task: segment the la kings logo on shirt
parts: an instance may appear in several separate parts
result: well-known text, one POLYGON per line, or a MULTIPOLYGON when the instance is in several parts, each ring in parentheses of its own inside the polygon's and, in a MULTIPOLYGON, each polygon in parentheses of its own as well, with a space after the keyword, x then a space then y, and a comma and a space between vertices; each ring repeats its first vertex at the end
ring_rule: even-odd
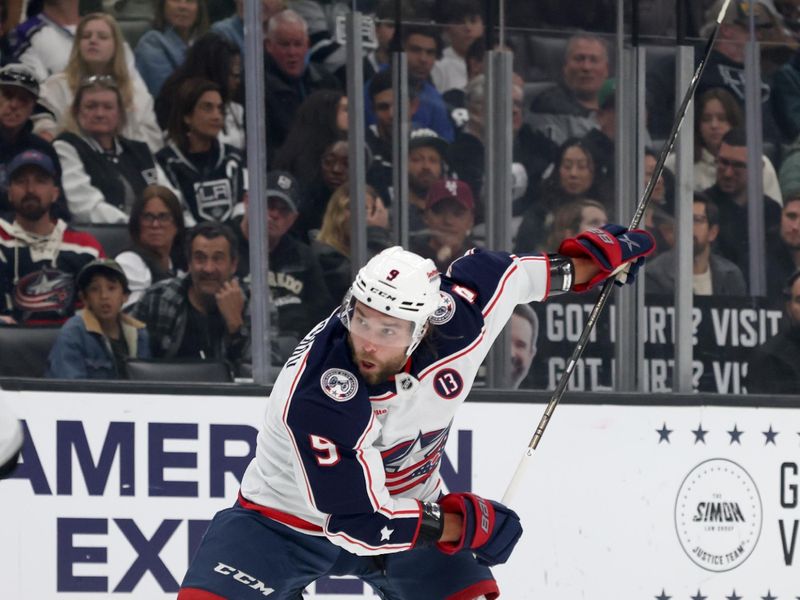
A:
POLYGON ((202 217, 209 220, 220 222, 228 220, 231 215, 235 201, 232 194, 231 183, 228 179, 218 179, 214 180, 204 181, 194 183, 194 189, 198 214, 202 217))
POLYGON ((358 383, 354 375, 346 370, 333 368, 326 371, 322 375, 320 384, 323 391, 329 397, 338 402, 345 402, 351 399, 356 395, 358 388, 358 383))

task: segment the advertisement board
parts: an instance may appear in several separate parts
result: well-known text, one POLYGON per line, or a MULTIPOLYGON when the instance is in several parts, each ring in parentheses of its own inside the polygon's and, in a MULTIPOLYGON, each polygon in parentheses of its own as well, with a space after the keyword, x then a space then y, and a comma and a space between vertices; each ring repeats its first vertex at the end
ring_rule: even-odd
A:
MULTIPOLYGON (((526 530, 509 563, 494 569, 504 598, 516 600, 635 599, 793 599, 800 595, 800 408, 586 405, 560 405, 540 445, 515 504, 526 530)), ((24 421, 28 438, 15 478, 0 483, 0 597, 24 600, 111 598, 174 598, 190 556, 214 513, 234 502, 240 477, 254 450, 255 436, 267 399, 252 397, 2 392, 10 405, 24 421)), ((446 486, 500 499, 541 414, 542 404, 467 403, 461 408, 447 444, 441 470, 446 486)), ((358 580, 338 578, 319 581, 308 589, 308 600, 352 600, 378 597, 358 580)))

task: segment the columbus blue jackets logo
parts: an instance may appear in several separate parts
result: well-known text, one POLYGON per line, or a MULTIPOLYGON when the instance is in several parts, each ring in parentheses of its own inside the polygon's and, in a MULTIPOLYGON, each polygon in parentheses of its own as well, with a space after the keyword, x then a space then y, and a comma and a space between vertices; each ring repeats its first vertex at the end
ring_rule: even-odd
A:
POLYGON ((456 306, 453 297, 448 293, 440 290, 441 302, 439 306, 430 318, 430 322, 435 325, 442 325, 450 321, 454 314, 456 306))
POLYGON ((323 373, 320 384, 323 391, 329 397, 338 402, 344 402, 350 400, 356 395, 358 388, 358 382, 354 375, 346 370, 333 368, 335 369, 329 369, 323 373))
POLYGON ((27 320, 36 315, 42 315, 46 313, 54 314, 59 317, 69 316, 74 306, 75 287, 73 275, 55 269, 45 268, 26 275, 18 281, 14 291, 14 308, 22 314, 22 319, 27 320))

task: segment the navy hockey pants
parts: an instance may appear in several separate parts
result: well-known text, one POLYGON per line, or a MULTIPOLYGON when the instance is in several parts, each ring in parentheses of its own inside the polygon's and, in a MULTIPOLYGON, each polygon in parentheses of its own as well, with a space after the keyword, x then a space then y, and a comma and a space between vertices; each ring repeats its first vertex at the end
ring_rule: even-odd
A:
POLYGON ((328 575, 353 575, 368 583, 383 600, 472 600, 484 595, 490 600, 499 597, 498 588, 489 568, 478 564, 470 552, 462 552, 452 556, 445 555, 434 548, 424 548, 378 556, 356 556, 334 545, 325 538, 301 533, 256 512, 237 505, 216 514, 205 535, 184 579, 178 599, 229 600, 301 600, 303 590, 316 579, 328 575))

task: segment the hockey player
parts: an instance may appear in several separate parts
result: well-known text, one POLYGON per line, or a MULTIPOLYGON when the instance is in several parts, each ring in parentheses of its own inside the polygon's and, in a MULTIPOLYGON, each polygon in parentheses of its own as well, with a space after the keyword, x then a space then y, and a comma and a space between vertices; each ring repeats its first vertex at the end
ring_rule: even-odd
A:
POLYGON ((543 300, 551 294, 589 289, 630 262, 629 282, 638 265, 634 263, 654 250, 650 234, 609 224, 602 229, 592 229, 562 243, 556 255, 518 255, 474 249, 457 259, 442 276, 431 261, 395 246, 373 257, 359 272, 340 309, 308 333, 289 358, 274 385, 254 457, 245 473, 236 505, 216 514, 183 581, 178 600, 256 599, 299 600, 305 587, 324 575, 354 575, 367 582, 381 598, 392 600, 494 600, 500 593, 489 567, 507 561, 523 530, 514 510, 470 493, 442 493, 440 462, 456 409, 467 396, 481 363, 517 304, 543 300))

